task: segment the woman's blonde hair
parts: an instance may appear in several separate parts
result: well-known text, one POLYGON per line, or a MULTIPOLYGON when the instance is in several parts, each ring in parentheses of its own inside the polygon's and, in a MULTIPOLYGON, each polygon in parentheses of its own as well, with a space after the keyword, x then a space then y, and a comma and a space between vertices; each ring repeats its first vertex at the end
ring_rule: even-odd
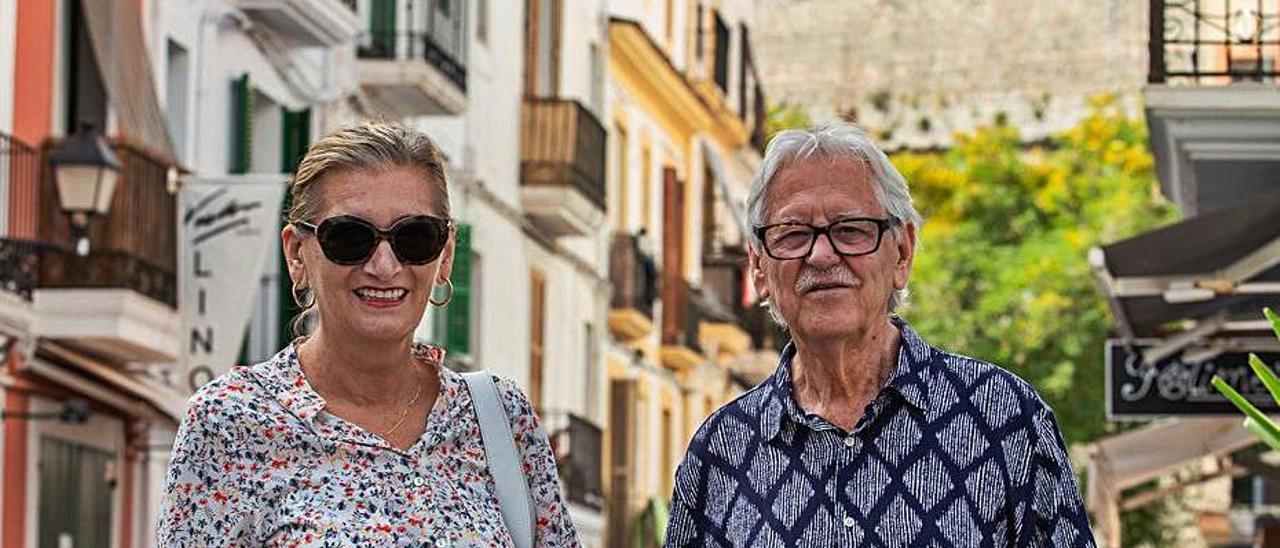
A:
MULTIPOLYGON (((315 217, 324 208, 317 183, 327 174, 354 171, 381 171, 396 167, 417 169, 425 173, 424 182, 431 191, 440 210, 434 213, 445 218, 450 216, 447 177, 442 154, 429 137, 421 132, 394 122, 368 122, 341 129, 322 138, 310 146, 300 162, 290 183, 290 202, 286 222, 306 221, 319 222, 315 217)), ((314 298, 308 305, 298 312, 290 326, 295 335, 304 333, 318 318, 314 317, 314 298)), ((300 296, 294 295, 295 300, 303 300, 300 296)))

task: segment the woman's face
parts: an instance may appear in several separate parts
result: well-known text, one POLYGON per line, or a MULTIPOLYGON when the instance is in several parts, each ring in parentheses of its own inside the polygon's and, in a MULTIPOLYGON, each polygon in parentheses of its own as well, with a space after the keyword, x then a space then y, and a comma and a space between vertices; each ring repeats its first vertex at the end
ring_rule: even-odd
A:
MULTIPOLYGON (((282 233, 290 274, 295 284, 303 283, 314 292, 321 330, 329 337, 348 340, 400 342, 410 337, 422 318, 434 285, 445 281, 449 277, 454 246, 452 234, 439 258, 425 265, 401 264, 387 240, 379 241, 372 255, 361 265, 341 265, 327 259, 314 234, 290 225, 282 233)), ((302 220, 318 225, 331 217, 346 215, 362 218, 384 231, 405 217, 424 215, 443 217, 444 206, 431 190, 430 176, 420 169, 392 167, 383 169, 330 172, 317 181, 320 212, 315 218, 302 220)))

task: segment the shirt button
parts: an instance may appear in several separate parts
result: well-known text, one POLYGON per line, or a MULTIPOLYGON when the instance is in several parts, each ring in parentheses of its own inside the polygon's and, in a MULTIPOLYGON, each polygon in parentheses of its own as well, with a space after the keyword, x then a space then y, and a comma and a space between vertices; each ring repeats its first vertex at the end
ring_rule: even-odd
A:
POLYGON ((847 528, 852 528, 855 524, 854 518, 848 516, 843 519, 843 525, 847 528))
POLYGON ((421 477, 414 477, 411 482, 413 486, 421 488, 425 485, 425 480, 421 477))
POLYGON ((844 439, 844 444, 848 447, 852 448, 856 444, 856 440, 853 436, 849 436, 844 439))

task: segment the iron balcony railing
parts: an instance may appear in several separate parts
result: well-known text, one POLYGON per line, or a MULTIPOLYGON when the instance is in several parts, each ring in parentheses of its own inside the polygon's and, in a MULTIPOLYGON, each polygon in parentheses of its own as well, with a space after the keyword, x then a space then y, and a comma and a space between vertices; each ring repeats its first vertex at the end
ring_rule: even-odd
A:
POLYGON ((1240 81, 1275 82, 1280 75, 1276 64, 1280 48, 1280 4, 1271 0, 1150 0, 1149 52, 1150 60, 1148 79, 1149 83, 1172 83, 1223 84, 1240 81))
POLYGON ((39 244, 29 241, 4 238, 0 238, 0 290, 16 295, 25 300, 30 301, 38 282, 38 256, 37 251, 39 244))
POLYGON ((44 242, 18 239, 0 238, 0 288, 29 301, 35 288, 77 288, 128 289, 176 308, 176 278, 174 272, 148 262, 132 254, 110 250, 93 250, 88 256, 80 256, 70 249, 44 242))
POLYGON ((541 413, 554 451, 558 469, 565 486, 565 497, 569 501, 600 512, 604 508, 603 475, 603 430, 588 419, 571 412, 557 411, 546 411, 541 413))
POLYGON ((176 279, 174 271, 148 262, 137 256, 124 252, 111 250, 93 251, 88 256, 79 256, 72 250, 49 246, 38 249, 39 275, 38 288, 107 288, 128 289, 176 308, 176 279))
POLYGON ((467 75, 466 62, 467 48, 464 1, 434 0, 362 0, 348 3, 358 13, 363 13, 368 24, 357 40, 357 56, 366 59, 406 60, 421 59, 431 64, 464 92, 467 88, 467 75))
POLYGON ((606 156, 605 146, 606 136, 605 129, 588 109, 575 99, 531 98, 524 99, 521 115, 522 130, 521 149, 521 182, 527 185, 567 185, 576 189, 602 210, 605 206, 606 194, 605 168, 606 156))
POLYGON ((657 298, 658 288, 658 275, 655 260, 640 251, 636 236, 620 232, 614 234, 610 250, 610 280, 614 290, 611 299, 611 309, 635 309, 652 319, 653 313, 653 301, 657 298))

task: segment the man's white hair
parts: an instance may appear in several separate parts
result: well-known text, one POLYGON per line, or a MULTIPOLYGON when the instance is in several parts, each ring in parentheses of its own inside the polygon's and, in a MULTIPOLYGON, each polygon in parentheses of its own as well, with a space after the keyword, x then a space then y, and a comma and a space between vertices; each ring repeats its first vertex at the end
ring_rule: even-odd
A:
MULTIPOLYGON (((818 126, 811 130, 785 130, 778 133, 770 140, 757 176, 753 181, 747 203, 749 224, 754 228, 764 225, 771 185, 776 174, 783 168, 808 159, 819 158, 831 160, 850 158, 860 161, 869 169, 876 198, 895 224, 890 232, 896 242, 905 233, 905 224, 912 224, 916 227, 913 243, 917 244, 923 220, 915 208, 905 180, 881 150, 877 148, 865 131, 857 125, 842 122, 818 126)), ((888 311, 892 313, 906 300, 907 289, 893 291, 888 303, 888 311)), ((767 309, 774 320, 785 327, 786 323, 770 302, 767 309)), ((752 234, 751 243, 757 253, 763 254, 762 243, 752 234)))

